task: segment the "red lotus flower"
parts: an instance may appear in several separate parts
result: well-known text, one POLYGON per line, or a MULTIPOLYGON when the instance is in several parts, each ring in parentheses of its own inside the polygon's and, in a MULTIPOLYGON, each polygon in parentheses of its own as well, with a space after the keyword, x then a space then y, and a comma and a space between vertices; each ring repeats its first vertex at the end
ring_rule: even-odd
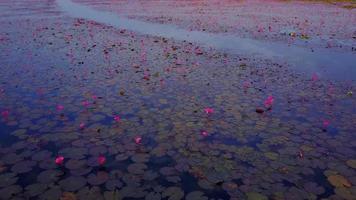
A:
POLYGON ((64 160, 64 157, 62 156, 57 156, 55 160, 55 163, 58 165, 62 165, 64 160))
POLYGON ((106 157, 101 155, 101 156, 98 157, 98 162, 100 166, 101 164, 101 166, 105 164, 106 162, 106 157))
POLYGON ((204 111, 206 114, 212 114, 214 111, 214 109, 212 108, 205 108, 204 111))
POLYGON ((141 144, 142 137, 140 136, 136 136, 135 139, 134 139, 136 144, 141 144))

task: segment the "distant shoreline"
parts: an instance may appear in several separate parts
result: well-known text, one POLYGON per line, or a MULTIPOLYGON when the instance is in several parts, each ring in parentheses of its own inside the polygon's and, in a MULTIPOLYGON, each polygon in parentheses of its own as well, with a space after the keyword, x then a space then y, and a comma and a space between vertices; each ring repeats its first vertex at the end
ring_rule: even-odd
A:
POLYGON ((309 2, 313 2, 318 3, 316 2, 321 2, 337 5, 343 8, 350 9, 355 9, 356 7, 356 1, 354 0, 279 0, 281 1, 285 1, 289 2, 298 1, 309 2))

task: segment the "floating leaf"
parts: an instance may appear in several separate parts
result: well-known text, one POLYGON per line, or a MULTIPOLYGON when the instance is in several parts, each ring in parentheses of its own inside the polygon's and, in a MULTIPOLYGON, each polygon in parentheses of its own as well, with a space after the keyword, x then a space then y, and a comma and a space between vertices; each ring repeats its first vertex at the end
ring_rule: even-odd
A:
POLYGON ((60 199, 61 195, 62 195, 62 191, 61 191, 59 186, 54 186, 56 187, 53 187, 44 192, 41 196, 40 194, 40 199, 47 200, 60 199))
POLYGON ((69 177, 60 181, 59 184, 65 191, 76 191, 85 186, 87 183, 86 179, 83 177, 78 176, 76 177, 73 176, 69 177))
POLYGON ((133 174, 144 174, 144 170, 148 168, 147 167, 145 164, 138 163, 133 164, 129 165, 127 169, 128 171, 129 172, 133 174))
POLYGON ((90 174, 88 177, 88 183, 92 185, 100 185, 106 182, 109 178, 109 177, 108 173, 107 173, 103 171, 99 171, 96 175, 94 174, 90 174))
POLYGON ((277 160, 279 156, 279 154, 272 152, 267 152, 266 151, 265 156, 271 160, 277 160))
POLYGON ((35 183, 36 184, 29 185, 25 188, 26 192, 25 193, 26 196, 33 197, 37 196, 41 194, 46 190, 48 186, 47 184, 35 183))
POLYGON ((92 200, 103 199, 103 198, 101 194, 101 189, 98 187, 95 186, 90 188, 89 187, 85 187, 80 190, 76 195, 78 198, 79 199, 83 199, 92 200))
POLYGON ((162 196, 161 198, 161 194, 155 192, 151 192, 147 194, 145 198, 145 200, 161 200, 162 196))
POLYGON ((11 199, 11 197, 21 192, 22 192, 22 187, 18 185, 13 185, 0 189, 0 199, 11 199))
POLYGON ((266 196, 259 193, 252 192, 248 192, 250 193, 247 193, 247 199, 250 200, 268 200, 268 198, 266 196))
POLYGON ((60 200, 77 200, 76 195, 74 193, 70 192, 64 192, 60 198, 60 200))
POLYGON ((352 186, 350 182, 344 177, 340 175, 331 175, 329 176, 328 177, 328 181, 335 187, 350 187, 352 186))
POLYGON ((356 160, 355 159, 351 159, 347 161, 346 160, 346 164, 350 167, 356 169, 356 160))
POLYGON ((50 159, 50 158, 52 154, 52 153, 46 150, 45 150, 38 152, 32 156, 32 160, 36 161, 40 161, 48 159, 50 159))
POLYGON ((184 193, 183 190, 178 187, 176 187, 172 186, 174 187, 169 187, 162 193, 162 197, 166 198, 167 196, 169 200, 179 200, 183 198, 184 197, 184 193))
POLYGON ((188 193, 186 196, 186 200, 208 200, 208 197, 204 196, 204 193, 200 191, 195 191, 188 193))
POLYGON ((20 161, 23 160, 23 156, 15 154, 16 153, 11 153, 4 155, 2 158, 2 162, 4 162, 6 164, 15 164, 15 163, 20 161))
POLYGON ((108 180, 105 185, 106 189, 107 189, 111 191, 122 188, 123 184, 120 180, 108 180))
POLYGON ((148 161, 149 159, 149 155, 147 154, 136 154, 132 156, 131 159, 133 161, 137 163, 144 163, 148 161))
POLYGON ((3 187, 11 185, 17 182, 18 178, 17 176, 16 178, 16 173, 4 173, 6 174, 1 174, 0 177, 0 187, 3 187))
POLYGON ((53 183, 57 181, 60 177, 62 174, 63 176, 63 172, 58 170, 48 170, 41 172, 37 177, 37 181, 41 183, 53 183))
POLYGON ((65 167, 71 170, 73 170, 77 169, 82 168, 86 165, 86 161, 84 160, 80 160, 70 159, 72 160, 67 161, 65 165, 65 167))

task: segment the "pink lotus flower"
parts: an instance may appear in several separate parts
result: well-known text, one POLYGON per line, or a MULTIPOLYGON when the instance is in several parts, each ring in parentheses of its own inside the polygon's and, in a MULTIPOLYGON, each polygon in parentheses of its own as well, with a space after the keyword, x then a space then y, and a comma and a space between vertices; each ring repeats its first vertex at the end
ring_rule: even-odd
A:
POLYGON ((120 116, 116 115, 115 114, 114 119, 116 122, 120 122, 121 119, 120 116))
POLYGON ((8 118, 10 112, 7 110, 5 110, 1 112, 2 117, 4 118, 8 118))
POLYGON ((196 48, 194 52, 195 52, 195 54, 199 55, 203 54, 202 50, 198 48, 196 48))
POLYGON ((201 135, 205 137, 208 136, 208 132, 203 130, 202 132, 201 130, 201 135))
POLYGON ((79 129, 84 129, 85 127, 85 123, 81 122, 79 126, 81 128, 79 129))
POLYGON ((136 144, 141 144, 142 138, 141 136, 136 136, 134 139, 136 144))
POLYGON ((331 122, 329 120, 325 119, 323 121, 323 127, 326 128, 330 125, 331 122))
POLYGON ((82 104, 84 107, 88 107, 90 105, 89 101, 86 100, 82 102, 82 104))
POLYGON ((251 85, 252 84, 248 81, 245 81, 243 84, 243 88, 246 89, 248 89, 251 85))
POLYGON ((265 107, 268 108, 272 107, 272 105, 274 101, 274 100, 273 96, 269 96, 264 102, 265 107))
POLYGON ((206 114, 212 114, 214 111, 214 109, 212 108, 205 108, 204 111, 206 114))
POLYGON ((55 163, 58 165, 62 165, 64 160, 64 157, 62 156, 57 156, 55 160, 55 163))
POLYGON ((106 157, 102 155, 98 157, 98 162, 100 166, 104 165, 106 162, 106 157))
POLYGON ((59 110, 59 112, 63 110, 64 108, 64 106, 62 105, 57 105, 56 108, 58 112, 59 110))
POLYGON ((313 73, 312 76, 312 81, 317 81, 319 79, 317 74, 315 73, 313 73))

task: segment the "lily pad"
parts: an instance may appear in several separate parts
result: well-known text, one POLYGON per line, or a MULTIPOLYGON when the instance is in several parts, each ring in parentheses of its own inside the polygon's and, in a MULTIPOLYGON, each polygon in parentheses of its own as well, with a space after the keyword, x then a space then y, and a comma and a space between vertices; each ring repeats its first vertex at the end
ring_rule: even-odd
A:
POLYGON ((341 187, 339 187, 334 190, 336 194, 344 199, 349 200, 353 200, 355 199, 355 195, 356 193, 351 190, 351 188, 341 187))
POLYGON ((129 172, 133 174, 144 174, 144 170, 147 169, 147 165, 139 163, 133 163, 135 164, 130 164, 127 169, 128 171, 129 172))
POLYGON ((36 153, 32 156, 32 160, 36 161, 40 161, 48 159, 50 159, 50 158, 52 154, 50 151, 44 150, 36 153))
POLYGON ((160 169, 160 173, 163 175, 168 176, 175 175, 177 172, 175 168, 171 167, 164 167, 160 169))
POLYGON ((125 186, 127 187, 122 188, 119 193, 120 193, 121 196, 124 197, 141 198, 141 199, 146 196, 147 192, 145 192, 143 188, 134 187, 130 186, 125 186))
POLYGON ((98 157, 94 156, 95 157, 90 157, 87 161, 87 165, 92 167, 96 167, 100 165, 98 161, 98 157))
POLYGON ((149 155, 147 154, 136 154, 132 156, 131 159, 133 162, 140 163, 144 163, 148 161, 149 159, 149 155))
POLYGON ((162 196, 161 198, 161 194, 155 192, 151 192, 147 194, 145 198, 145 200, 161 200, 162 196))
POLYGON ((114 170, 110 171, 110 175, 109 173, 110 179, 119 179, 123 176, 123 172, 119 170, 114 170))
POLYGON ((18 142, 17 142, 12 145, 12 149, 17 150, 15 151, 23 149, 28 147, 28 143, 25 141, 20 141, 18 142))
POLYGON ((23 161, 16 163, 11 169, 11 171, 18 173, 25 173, 31 171, 32 169, 36 164, 36 162, 34 161, 23 161))
POLYGON ((119 200, 123 199, 123 198, 119 192, 120 191, 115 190, 113 191, 105 191, 104 194, 104 199, 107 200, 119 200))
POLYGON ((125 154, 118 154, 115 158, 115 160, 119 161, 123 161, 127 159, 128 159, 129 156, 125 154))
POLYGON ((85 148, 76 148, 72 147, 70 148, 66 148, 59 151, 58 154, 59 154, 65 157, 66 158, 78 159, 82 159, 85 158, 85 157, 88 152, 89 151, 85 148))
POLYGON ((0 173, 1 173, 7 170, 7 168, 0 160, 0 173))
POLYGON ((60 198, 62 200, 77 200, 77 198, 75 194, 71 192, 64 192, 60 198))
POLYGON ((204 196, 204 193, 200 191, 195 191, 188 193, 186 196, 186 200, 208 200, 208 197, 204 196))
POLYGON ((315 183, 311 182, 308 182, 304 184, 304 186, 305 190, 309 192, 314 194, 319 195, 323 194, 325 191, 325 189, 323 187, 319 186, 315 183))
POLYGON ((32 197, 33 197, 37 196, 41 194, 47 189, 48 185, 46 184, 38 183, 34 183, 36 184, 29 185, 25 188, 26 192, 25 191, 25 196, 32 197))
POLYGON ((350 182, 344 177, 340 175, 330 175, 329 177, 328 175, 328 180, 332 186, 333 185, 335 187, 350 187, 352 186, 350 182))
POLYGON ((135 188, 140 186, 141 185, 140 181, 141 183, 141 177, 137 175, 128 173, 127 172, 124 176, 123 174, 122 180, 126 185, 131 187, 135 187, 135 188))
POLYGON ((346 164, 350 167, 354 169, 356 169, 356 159, 351 159, 347 161, 346 164))
POLYGON ((250 200, 268 200, 268 198, 266 196, 259 193, 254 192, 250 192, 248 193, 247 194, 247 199, 250 200))
POLYGON ((120 180, 108 180, 105 185, 106 189, 107 189, 111 191, 122 188, 123 184, 120 180))
POLYGON ((279 155, 279 154, 272 152, 267 152, 266 151, 265 156, 271 160, 277 160, 279 155))
POLYGON ((147 171, 146 170, 143 176, 144 180, 152 181, 153 180, 159 177, 159 174, 158 173, 151 170, 147 171))
POLYGON ((166 180, 173 183, 177 183, 181 181, 180 177, 178 176, 168 176, 167 175, 166 180))
POLYGON ((89 154, 93 155, 94 157, 97 156, 104 154, 107 152, 107 148, 104 146, 95 146, 97 147, 93 147, 89 149, 89 154))
POLYGON ((55 158, 49 158, 51 159, 47 159, 39 162, 39 167, 43 169, 54 169, 58 167, 55 163, 55 158))
POLYGON ((96 174, 90 174, 88 177, 88 183, 92 185, 100 185, 105 183, 109 178, 109 177, 108 173, 103 171, 100 171, 96 174))
POLYGON ((214 188, 214 184, 204 179, 198 181, 198 185, 203 189, 209 190, 214 188))
POLYGON ((62 192, 59 186, 54 186, 56 187, 53 187, 46 191, 41 195, 39 196, 41 200, 55 200, 60 199, 62 192))
POLYGON ((26 134, 27 130, 25 129, 20 129, 16 130, 9 134, 16 136, 21 136, 25 134, 26 134))
POLYGON ((37 181, 41 183, 53 183, 57 181, 60 177, 61 176, 63 175, 63 172, 58 170, 48 170, 41 172, 37 177, 37 181))
POLYGON ((73 177, 75 176, 72 176, 60 181, 59 184, 64 190, 64 191, 68 191, 73 192, 78 190, 85 186, 87 183, 86 179, 83 177, 79 176, 73 177))
POLYGON ((71 159, 70 160, 66 162, 65 167, 71 170, 82 168, 86 165, 86 161, 85 160, 81 160, 71 159))
POLYGON ((17 182, 18 179, 19 178, 15 176, 18 174, 14 173, 4 173, 6 174, 1 174, 0 177, 0 187, 3 187, 11 185, 17 182))
POLYGON ((23 191, 21 190, 23 190, 21 186, 17 185, 13 185, 0 189, 0 199, 12 199, 10 198, 17 194, 21 192, 23 191))
POLYGON ((72 170, 70 171, 72 175, 81 176, 85 175, 91 172, 93 169, 92 167, 80 167, 82 168, 72 170))
POLYGON ((184 195, 184 192, 181 188, 177 187, 172 186, 174 187, 169 187, 162 193, 162 197, 167 198, 170 200, 178 200, 183 199, 184 195))
POLYGON ((6 164, 14 164, 22 160, 23 160, 23 156, 15 154, 16 153, 10 153, 5 155, 1 158, 2 162, 4 162, 6 164))
POLYGON ((78 198, 79 199, 94 200, 98 200, 103 199, 101 192, 101 189, 98 187, 95 186, 90 188, 89 187, 85 187, 80 190, 76 195, 78 198))

